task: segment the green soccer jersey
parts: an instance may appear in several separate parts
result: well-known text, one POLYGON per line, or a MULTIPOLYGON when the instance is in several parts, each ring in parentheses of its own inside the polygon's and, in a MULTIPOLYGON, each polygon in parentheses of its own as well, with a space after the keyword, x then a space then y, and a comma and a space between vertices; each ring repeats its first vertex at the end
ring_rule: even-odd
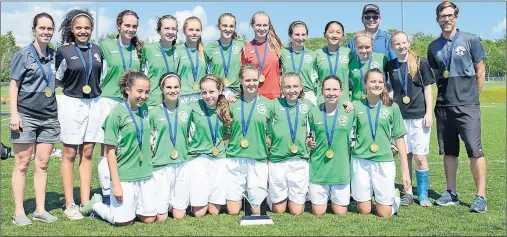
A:
POLYGON ((180 95, 187 95, 191 94, 200 93, 200 87, 197 91, 193 89, 194 85, 198 85, 201 78, 206 75, 207 71, 207 67, 206 62, 204 57, 201 57, 197 48, 188 50, 189 54, 188 54, 184 43, 176 46, 176 52, 175 52, 178 57, 177 63, 178 67, 177 72, 181 79, 181 90, 180 95), (197 72, 194 79, 193 68, 192 70, 192 63, 197 72), (196 53, 199 55, 199 60, 197 60, 196 53), (190 61, 189 55, 190 55, 192 62, 190 61))
POLYGON ((121 182, 130 182, 144 180, 152 177, 153 170, 151 156, 150 140, 151 132, 147 106, 145 104, 137 110, 132 112, 140 131, 141 129, 141 122, 143 123, 142 142, 142 150, 139 146, 137 136, 136 127, 124 103, 120 103, 114 108, 104 122, 102 126, 104 133, 104 144, 116 147, 116 155, 119 178, 121 182))
POLYGON ((142 55, 142 60, 145 64, 145 68, 147 71, 147 75, 150 81, 150 96, 146 102, 149 107, 158 106, 163 100, 162 96, 162 92, 159 84, 161 76, 167 72, 176 72, 178 59, 177 54, 175 54, 175 47, 169 48, 171 49, 160 48, 160 42, 155 42, 153 43, 148 43, 143 46, 142 55), (167 60, 167 68, 165 62, 166 62, 167 60), (165 60, 164 61, 164 55, 165 53, 165 60))
POLYGON ((110 98, 123 99, 120 89, 118 85, 120 77, 124 74, 125 71, 130 69, 137 71, 141 71, 141 62, 137 54, 137 51, 135 45, 131 45, 128 47, 126 47, 121 44, 119 49, 117 42, 117 39, 109 39, 101 42, 100 47, 103 53, 106 64, 106 72, 103 76, 100 87, 102 91, 101 96, 110 98), (121 54, 123 56, 125 63, 126 70, 125 70, 123 64, 121 54))
POLYGON ((337 69, 335 75, 340 79, 342 83, 343 93, 339 100, 340 103, 351 100, 348 94, 349 88, 349 69, 348 65, 351 57, 351 53, 350 49, 345 47, 341 47, 336 51, 331 52, 327 53, 327 47, 324 47, 316 51, 317 59, 316 58, 318 76, 317 89, 317 102, 320 103, 324 102, 324 99, 322 95, 322 82, 326 76, 331 75, 331 68, 334 71, 335 66, 338 59, 337 69))
POLYGON ((169 164, 181 163, 187 159, 188 143, 188 132, 190 125, 189 120, 191 112, 191 108, 188 106, 179 106, 177 115, 174 111, 170 111, 165 109, 161 103, 150 110, 150 121, 153 137, 154 135, 153 154, 152 162, 155 170, 162 168, 169 164), (170 155, 173 150, 178 151, 178 157, 174 159, 170 155), (171 131, 169 131, 169 125, 164 110, 166 110, 171 124, 171 131), (174 147, 170 136, 174 136, 174 132, 176 132, 175 146, 174 147), (176 129, 176 118, 178 123, 176 129))
POLYGON ((324 103, 317 106, 313 107, 309 114, 309 126, 315 137, 316 147, 311 149, 310 170, 310 183, 315 184, 327 185, 346 184, 350 183, 350 149, 350 131, 355 121, 355 117, 354 112, 347 113, 341 104, 338 105, 338 113, 336 113, 336 109, 332 112, 324 113, 324 103), (327 158, 326 153, 329 149, 333 150, 334 158, 327 158), (326 133, 325 120, 327 124, 328 133, 331 138, 331 146, 328 145, 328 139, 326 133), (336 120, 333 131, 333 123, 336 115, 336 120))
POLYGON ((241 51, 245 43, 243 40, 232 40, 232 46, 228 46, 230 44, 222 45, 223 59, 221 53, 220 46, 218 41, 213 41, 206 45, 204 52, 206 58, 206 62, 210 65, 211 73, 216 74, 223 78, 226 82, 226 86, 235 92, 240 93, 239 74, 240 70, 242 66, 241 59, 241 51), (230 63, 228 67, 228 73, 226 77, 225 73, 225 69, 224 65, 228 64, 223 62, 229 62, 229 55, 230 53, 230 63))
POLYGON ((380 53, 373 52, 371 58, 371 66, 370 64, 370 60, 362 65, 357 57, 353 57, 349 65, 349 74, 351 81, 353 84, 353 89, 351 99, 352 101, 357 100, 361 100, 364 93, 364 82, 363 80, 364 76, 369 69, 376 68, 380 69, 383 73, 384 66, 389 60, 384 54, 380 53), (361 76, 361 71, 362 73, 363 76, 361 76))
POLYGON ((273 106, 273 102, 262 96, 258 95, 255 107, 253 109, 251 118, 245 138, 243 135, 241 115, 243 111, 245 126, 248 119, 250 111, 253 105, 253 101, 251 102, 245 101, 241 98, 234 103, 229 104, 230 113, 233 120, 231 127, 231 137, 228 144, 227 155, 228 158, 235 158, 237 157, 253 159, 259 161, 264 161, 268 155, 268 150, 266 141, 267 127, 269 115, 270 107, 273 106), (249 145, 247 148, 243 148, 239 145, 243 139, 247 140, 249 145), (244 111, 241 110, 241 101, 244 101, 244 111))
POLYGON ((215 146, 219 149, 219 155, 217 155, 217 158, 225 158, 225 148, 223 138, 226 128, 220 119, 218 119, 218 131, 216 128, 216 124, 217 118, 216 109, 211 109, 207 107, 202 99, 197 100, 188 105, 191 109, 190 121, 195 124, 195 131, 188 149, 188 160, 193 159, 200 155, 204 154, 208 155, 212 157, 212 151, 215 146), (205 109, 207 111, 210 119, 212 131, 216 136, 215 145, 213 143, 210 126, 207 118, 205 109))
POLYGON ((398 105, 394 102, 390 107, 382 104, 378 112, 378 125, 376 131, 376 137, 374 141, 373 139, 369 123, 367 110, 370 111, 372 129, 375 133, 375 123, 377 111, 379 105, 374 105, 369 108, 366 103, 365 99, 353 101, 354 108, 354 112, 356 116, 356 132, 357 140, 355 146, 352 151, 352 157, 372 160, 381 162, 394 160, 391 148, 391 140, 403 136, 407 133, 401 113, 398 105), (377 152, 372 152, 369 147, 374 143, 380 148, 377 152))
POLYGON ((302 51, 293 51, 291 55, 291 48, 287 47, 281 51, 280 60, 281 65, 284 73, 293 72, 298 72, 301 78, 303 86, 303 91, 306 92, 310 91, 316 93, 316 83, 318 75, 316 69, 317 67, 316 54, 314 51, 306 49, 304 51, 304 56, 302 51))
POLYGON ((307 120, 309 112, 313 105, 309 100, 303 99, 299 99, 297 104, 291 105, 286 104, 285 98, 278 98, 273 101, 273 105, 269 108, 269 121, 272 121, 269 125, 268 134, 271 140, 271 147, 269 161, 276 163, 286 161, 293 157, 297 157, 307 159, 309 158, 309 151, 305 143, 307 135, 307 120), (290 122, 293 132, 295 132, 295 142, 292 141, 291 132, 289 125, 289 121, 286 112, 286 107, 289 110, 290 122), (296 153, 291 152, 290 146, 296 145, 298 149, 296 153), (298 113, 297 124, 295 124, 296 116, 296 112, 298 113))

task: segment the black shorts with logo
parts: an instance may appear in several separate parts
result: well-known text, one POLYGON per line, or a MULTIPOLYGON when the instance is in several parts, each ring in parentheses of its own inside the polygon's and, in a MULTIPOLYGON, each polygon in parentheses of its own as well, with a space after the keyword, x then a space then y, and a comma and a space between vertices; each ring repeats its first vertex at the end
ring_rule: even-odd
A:
POLYGON ((482 150, 481 131, 481 120, 480 105, 462 105, 458 106, 440 107, 435 107, 435 113, 437 125, 437 133, 439 148, 439 155, 450 155, 459 157, 460 144, 458 135, 464 141, 465 147, 469 158, 477 158, 485 156, 482 150))

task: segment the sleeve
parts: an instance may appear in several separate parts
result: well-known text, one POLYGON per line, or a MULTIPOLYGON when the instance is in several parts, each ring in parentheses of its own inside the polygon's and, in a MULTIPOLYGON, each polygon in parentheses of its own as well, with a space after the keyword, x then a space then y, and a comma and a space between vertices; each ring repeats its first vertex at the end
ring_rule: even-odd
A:
POLYGON ((391 133, 392 139, 395 139, 403 136, 407 134, 407 132, 405 126, 399 107, 396 103, 393 102, 392 107, 392 119, 391 123, 392 127, 392 131, 391 133))
POLYGON ((470 54, 471 52, 472 61, 475 63, 473 64, 478 63, 484 59, 487 55, 483 46, 481 42, 479 37, 474 37, 474 38, 471 43, 471 47, 470 54))
POLYGON ((9 77, 12 79, 18 81, 22 79, 26 73, 27 70, 26 65, 26 54, 24 54, 19 51, 14 54, 12 59, 11 62, 10 73, 9 77))
POLYGON ((120 120, 120 116, 114 111, 109 115, 108 115, 102 126, 102 127, 104 131, 104 143, 105 145, 118 146, 119 143, 118 138, 119 140, 120 120))
POLYGON ((147 52, 146 47, 143 47, 141 53, 141 61, 143 64, 141 66, 141 71, 146 75, 148 75, 148 71, 149 65, 148 67, 147 52))
POLYGON ((390 93, 393 89, 392 87, 391 76, 391 72, 390 65, 388 62, 384 67, 385 79, 386 83, 386 88, 390 93))
POLYGON ((434 43, 430 43, 427 50, 427 58, 429 65, 432 69, 439 69, 439 67, 436 61, 435 56, 434 56, 432 51, 431 48, 433 44, 434 43))
MULTIPOLYGON (((313 112, 314 108, 312 108, 309 113, 308 116, 308 122, 310 133, 310 134, 315 131, 315 125, 314 121, 313 112)), ((315 137, 314 138, 315 140, 315 137)))
POLYGON ((64 78, 64 74, 67 67, 66 59, 64 57, 59 47, 57 51, 56 50, 55 63, 55 68, 57 68, 56 75, 56 79, 60 81, 62 81, 64 78))
POLYGON ((351 49, 351 53, 354 49, 354 37, 350 39, 349 40, 346 45, 347 48, 351 49))
POLYGON ((421 75, 421 80, 424 86, 430 85, 435 83, 436 81, 434 74, 427 60, 421 59, 420 60, 420 66, 419 64, 421 75))
POLYGON ((267 132, 270 138, 272 138, 273 130, 273 122, 275 107, 274 109, 275 105, 274 101, 276 100, 276 99, 272 101, 269 101, 267 108, 268 108, 266 127, 267 132))
POLYGON ((247 51, 246 53, 247 44, 245 44, 242 49, 241 56, 241 64, 244 65, 248 63, 247 60, 246 55, 247 51))
POLYGON ((384 55, 382 61, 383 59, 382 64, 382 69, 383 71, 385 67, 387 63, 388 62, 391 60, 386 56, 388 55, 384 55))

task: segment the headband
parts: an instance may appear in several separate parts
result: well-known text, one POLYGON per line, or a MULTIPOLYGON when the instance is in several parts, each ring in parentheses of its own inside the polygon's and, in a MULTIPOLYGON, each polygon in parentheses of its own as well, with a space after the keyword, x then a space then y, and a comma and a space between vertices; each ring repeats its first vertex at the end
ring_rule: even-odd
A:
POLYGON ((84 13, 80 13, 78 14, 71 19, 71 22, 73 22, 77 17, 84 16, 88 18, 92 21, 92 18, 88 15, 84 13))

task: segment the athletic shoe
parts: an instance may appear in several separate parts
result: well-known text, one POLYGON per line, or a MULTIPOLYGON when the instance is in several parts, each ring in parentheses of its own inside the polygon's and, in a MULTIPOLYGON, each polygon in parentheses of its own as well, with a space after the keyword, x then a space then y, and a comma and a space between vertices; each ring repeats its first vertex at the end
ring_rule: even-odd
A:
POLYGON ((91 212, 93 209, 93 205, 98 202, 98 203, 102 203, 102 197, 100 194, 96 193, 97 194, 94 194, 92 198, 81 208, 81 213, 85 216, 89 216, 91 212))
POLYGON ((487 203, 483 196, 477 195, 476 196, 474 200, 474 201, 469 210, 472 212, 485 213, 487 209, 487 203))
POLYGON ((80 220, 84 218, 84 217, 81 213, 78 206, 75 204, 73 203, 67 207, 64 212, 64 216, 71 220, 80 220))
POLYGON ((57 221, 57 217, 56 217, 52 215, 46 211, 44 211, 44 212, 40 214, 36 212, 33 213, 33 215, 32 219, 35 220, 46 222, 50 223, 53 222, 57 221))
POLYGON ((404 194, 401 198, 400 205, 403 206, 409 206, 413 204, 414 200, 414 195, 412 194, 404 194))
POLYGON ((15 216, 12 217, 12 223, 18 226, 22 226, 31 225, 32 223, 32 222, 25 214, 17 217, 15 216))
POLYGON ((445 206, 452 205, 456 205, 460 204, 460 202, 457 194, 453 194, 450 190, 447 190, 442 193, 440 198, 438 198, 435 202, 436 205, 445 206))

